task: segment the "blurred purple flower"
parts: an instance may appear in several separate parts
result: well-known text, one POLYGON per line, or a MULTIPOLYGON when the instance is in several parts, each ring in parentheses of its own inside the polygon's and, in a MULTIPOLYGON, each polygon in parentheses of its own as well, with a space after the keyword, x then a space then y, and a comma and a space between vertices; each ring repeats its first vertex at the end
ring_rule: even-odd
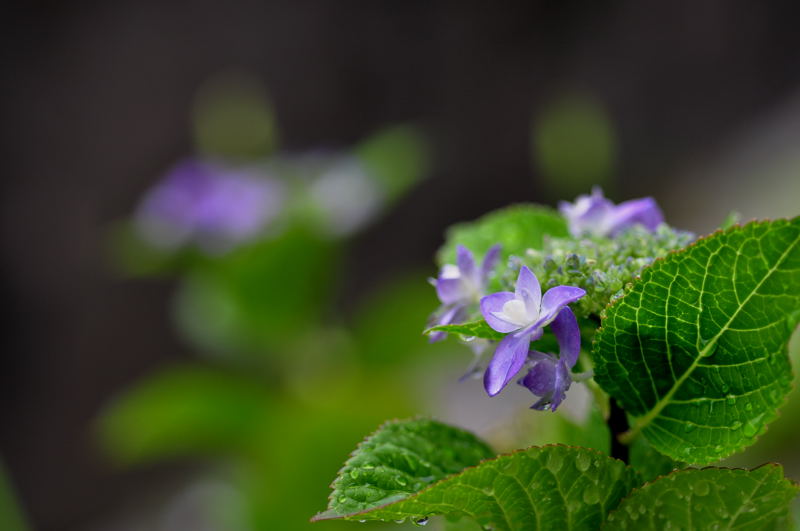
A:
POLYGON ((586 235, 603 237, 607 236, 612 237, 629 227, 639 223, 652 232, 663 222, 663 214, 653 198, 649 197, 631 200, 615 205, 611 201, 604 197, 601 188, 596 186, 592 190, 592 195, 580 195, 574 203, 562 201, 559 205, 559 209, 569 222, 570 231, 575 238, 586 235))
MULTIPOLYGON (((496 265, 500 257, 501 245, 491 246, 484 257, 480 267, 475 264, 473 254, 463 246, 459 245, 456 250, 456 264, 447 264, 442 267, 438 278, 431 280, 436 289, 437 295, 442 304, 439 312, 433 316, 433 325, 444 325, 461 322, 466 316, 467 307, 471 304, 478 302, 485 292, 488 284, 488 277, 496 265)), ((445 338, 446 332, 434 332, 430 337, 430 342, 435 342, 445 338)))
POLYGON ((525 265, 521 267, 514 292, 498 292, 482 298, 480 304, 482 315, 491 328, 499 332, 508 334, 498 345, 494 355, 484 374, 484 386, 489 396, 494 396, 500 392, 525 364, 531 342, 540 338, 544 327, 555 320, 563 308, 585 295, 585 291, 581 288, 569 286, 557 286, 550 289, 542 296, 540 285, 537 278, 525 265))
POLYGON ((138 228, 143 237, 154 245, 165 248, 174 249, 190 242, 196 243, 208 251, 217 252, 228 250, 231 246, 254 238, 280 212, 284 194, 283 186, 278 182, 267 178, 252 170, 226 167, 212 162, 191 159, 180 163, 172 168, 161 182, 157 184, 146 194, 137 211, 136 218, 138 228))
POLYGON ((567 391, 572 383, 571 370, 577 362, 581 343, 580 331, 575 316, 568 307, 564 307, 550 325, 559 345, 559 356, 535 351, 531 351, 528 355, 528 361, 532 364, 527 374, 517 382, 541 398, 531 408, 541 410, 549 409, 554 412, 565 397, 567 391))

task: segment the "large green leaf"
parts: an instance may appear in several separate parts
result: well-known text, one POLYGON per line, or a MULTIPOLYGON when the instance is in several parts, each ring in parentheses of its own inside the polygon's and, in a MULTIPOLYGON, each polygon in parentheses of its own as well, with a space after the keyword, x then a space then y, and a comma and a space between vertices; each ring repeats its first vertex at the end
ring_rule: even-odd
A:
POLYGON ((680 470, 646 485, 626 498, 609 517, 603 530, 648 529, 667 529, 698 530, 702 529, 773 530, 790 528, 789 504, 798 492, 798 485, 784 478, 782 467, 775 464, 768 464, 752 470, 709 468, 680 470))
POLYGON ((431 421, 413 421, 390 424, 365 441, 342 470, 333 485, 334 491, 327 511, 316 516, 315 520, 342 518, 354 520, 423 521, 436 514, 452 517, 469 517, 485 528, 497 530, 524 529, 596 529, 631 489, 640 484, 638 475, 623 463, 589 449, 560 446, 534 447, 498 457, 463 470, 463 463, 484 457, 488 449, 468 433, 431 421))
POLYGON ((797 321, 800 308, 800 217, 790 221, 756 222, 715 234, 646 268, 630 290, 607 309, 594 345, 595 380, 629 413, 633 428, 622 438, 629 441, 641 431, 655 449, 677 460, 698 463, 714 462, 750 444, 772 419, 790 388, 791 370, 786 352, 788 339, 797 321))
POLYGON ((401 421, 390 421, 362 442, 342 469, 332 485, 333 491, 330 497, 328 510, 315 518, 320 519, 348 516, 401 499, 447 476, 492 456, 493 452, 486 444, 470 433, 429 419, 417 419, 401 421))
POLYGON ((630 454, 629 461, 630 465, 638 472, 645 481, 651 481, 660 476, 664 476, 672 472, 673 470, 685 468, 687 464, 676 461, 660 453, 653 449, 644 437, 638 437, 632 443, 629 450, 630 454))
POLYGON ((476 259, 480 259, 490 247, 498 243, 502 245, 502 255, 504 259, 511 255, 522 256, 528 248, 538 249, 542 246, 545 236, 558 237, 569 236, 565 219, 555 211, 547 207, 527 204, 519 204, 491 212, 472 222, 462 223, 452 226, 447 232, 446 242, 437 254, 438 264, 455 263, 455 250, 457 245, 463 245, 475 254, 476 259))

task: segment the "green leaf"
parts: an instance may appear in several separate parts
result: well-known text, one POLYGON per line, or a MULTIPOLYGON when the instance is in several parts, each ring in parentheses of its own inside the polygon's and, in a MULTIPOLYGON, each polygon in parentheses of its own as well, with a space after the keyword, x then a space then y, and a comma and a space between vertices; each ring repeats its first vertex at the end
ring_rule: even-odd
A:
POLYGON ((429 419, 389 421, 361 443, 342 469, 333 484, 333 491, 330 497, 328 510, 314 518, 323 519, 348 516, 401 499, 449 475, 460 471, 494 455, 487 445, 469 432, 429 419))
POLYGON ((639 437, 630 445, 630 464, 641 476, 646 481, 651 481, 660 476, 664 476, 677 469, 685 468, 686 464, 672 459, 660 453, 653 449, 644 437, 639 437))
POLYGON ((461 324, 438 325, 425 330, 424 334, 428 334, 432 332, 441 331, 454 334, 458 334, 465 337, 472 337, 500 341, 507 335, 496 331, 489 326, 483 319, 461 324))
POLYGON ((545 236, 558 237, 568 237, 567 223, 559 213, 547 207, 529 204, 518 204, 491 212, 475 221, 457 224, 448 229, 444 246, 437 253, 438 264, 455 263, 455 248, 460 244, 472 251, 478 261, 490 247, 498 243, 503 246, 502 252, 503 260, 512 255, 523 256, 526 250, 530 248, 537 249, 542 247, 545 236))
POLYGON ((628 442, 641 431, 655 449, 676 460, 698 463, 714 462, 752 443, 774 416, 790 388, 791 374, 786 345, 796 321, 796 311, 800 305, 800 217, 790 221, 756 222, 712 235, 647 267, 627 293, 607 309, 594 343, 595 379, 625 409, 632 419, 632 429, 621 438, 628 442))
POLYGON ((596 529, 608 514, 633 487, 640 484, 638 475, 623 463, 589 449, 560 446, 534 447, 492 459, 462 470, 464 462, 476 461, 487 454, 488 448, 469 434, 432 421, 413 421, 390 424, 365 441, 342 470, 334 485, 329 510, 316 516, 314 520, 341 518, 352 520, 417 521, 439 514, 454 518, 468 516, 485 528, 490 527, 497 531, 513 529, 596 529))
POLYGON ((774 464, 768 464, 752 470, 709 468, 680 470, 646 485, 626 498, 609 517, 603 530, 646 529, 710 529, 773 530, 790 528, 789 504, 798 492, 798 485, 784 478, 782 466, 774 464))

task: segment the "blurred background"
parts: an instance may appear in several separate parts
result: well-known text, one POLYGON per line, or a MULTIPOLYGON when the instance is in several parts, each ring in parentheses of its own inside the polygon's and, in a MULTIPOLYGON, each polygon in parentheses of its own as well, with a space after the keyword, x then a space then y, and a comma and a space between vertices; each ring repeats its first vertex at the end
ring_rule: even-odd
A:
MULTIPOLYGON (((715 230, 732 210, 744 220, 800 214, 800 38, 791 2, 522 2, 494 10, 461 2, 44 2, 17 3, 3 18, 3 74, 2 289, 5 311, 0 385, 0 528, 54 530, 307 530, 308 518, 325 506, 329 483, 354 445, 386 419, 424 413, 474 430, 500 449, 570 437, 551 417, 526 412, 531 396, 516 389, 490 401, 476 381, 458 382, 473 356, 454 342, 429 345, 420 333, 438 301, 425 279, 435 273, 433 257, 447 226, 509 203, 527 201, 554 204, 600 184, 615 201, 653 194, 672 225, 702 234, 715 230), (225 200, 193 210, 211 191, 220 189, 225 200)), ((793 452, 796 402, 753 450, 736 458, 743 465, 782 460, 789 476, 800 480, 800 462, 793 452)), ((314 529, 347 529, 358 524, 322 522, 314 529)))

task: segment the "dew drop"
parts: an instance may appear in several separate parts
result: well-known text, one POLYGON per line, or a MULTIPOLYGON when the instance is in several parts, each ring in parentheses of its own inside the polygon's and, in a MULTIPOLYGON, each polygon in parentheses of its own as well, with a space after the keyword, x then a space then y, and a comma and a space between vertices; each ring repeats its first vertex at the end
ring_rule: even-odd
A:
POLYGON ((726 401, 728 405, 734 405, 736 401, 736 399, 735 395, 730 394, 726 396, 726 401))
POLYGON ((723 382, 720 386, 720 389, 722 393, 727 393, 730 389, 729 385, 723 382))
POLYGON ((720 454, 724 452, 724 447, 721 445, 716 445, 714 448, 715 453, 720 454))
POLYGON ((735 431, 735 430, 739 430, 741 428, 742 424, 739 420, 735 421, 731 424, 730 428, 735 431))
POLYGON ((561 469, 563 465, 563 454, 557 451, 552 451, 549 456, 547 463, 547 467, 552 473, 557 474, 561 469))
POLYGON ((583 501, 588 505, 593 505, 599 502, 599 498, 600 496, 597 488, 589 487, 584 490, 583 495, 583 501))
POLYGON ((704 496, 708 495, 710 488, 708 482, 704 481, 700 481, 693 485, 693 491, 695 495, 700 496, 704 496))
POLYGON ((692 423, 688 422, 687 422, 685 423, 684 424, 684 432, 688 433, 692 431, 696 428, 696 425, 692 423))
POLYGON ((399 486, 406 486, 407 484, 407 480, 403 477, 398 477, 396 480, 399 486))
POLYGON ((401 524, 405 523, 405 519, 403 518, 404 519, 399 519, 395 520, 395 523, 400 524, 401 524))
POLYGON ((756 435, 758 431, 758 427, 754 421, 750 421, 743 425, 743 431, 744 435, 748 437, 752 437, 756 435))
POLYGON ((351 478, 356 479, 359 477, 359 470, 357 469, 352 469, 349 474, 351 478))
POLYGON ((419 526, 426 526, 429 520, 427 517, 424 517, 413 521, 414 525, 419 526))
POLYGON ((750 402, 746 403, 744 408, 745 408, 746 411, 752 411, 753 407, 752 403, 748 403, 750 402))
POLYGON ((591 465, 591 458, 588 454, 584 453, 579 453, 575 461, 576 468, 581 472, 586 472, 591 465))
POLYGON ((340 496, 338 499, 339 503, 345 503, 347 501, 347 497, 345 496, 340 496))

